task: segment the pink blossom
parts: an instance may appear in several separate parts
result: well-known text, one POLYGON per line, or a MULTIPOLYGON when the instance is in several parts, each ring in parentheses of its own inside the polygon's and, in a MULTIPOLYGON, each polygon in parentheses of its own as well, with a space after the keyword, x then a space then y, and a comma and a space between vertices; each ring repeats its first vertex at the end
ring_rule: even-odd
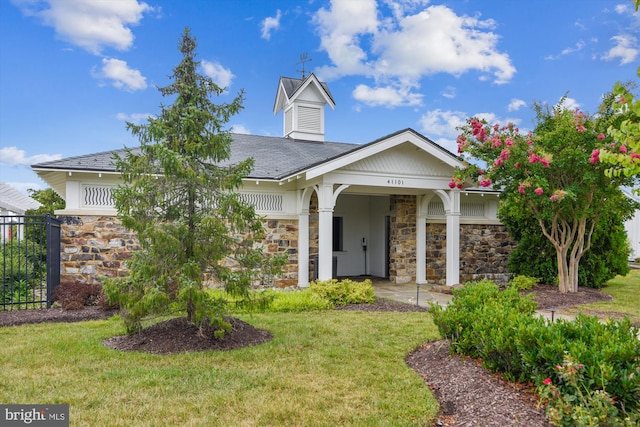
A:
POLYGON ((481 128, 476 137, 481 142, 485 140, 487 135, 487 132, 485 128, 481 128))
POLYGON ((448 185, 449 187, 453 189, 454 187, 455 189, 456 185, 455 180, 454 182, 453 180, 449 182, 448 185))
POLYGON ((526 188, 525 184, 520 184, 518 188, 519 193, 524 194, 525 194, 525 190, 526 188))
POLYGON ((508 159, 510 156, 510 151, 507 149, 503 149, 501 152, 500 157, 503 161, 508 159))
POLYGON ((500 135, 496 134, 494 134, 491 138, 490 140, 492 143, 491 147, 494 148, 498 148, 502 145, 502 141, 500 135))
POLYGON ((540 163, 544 166, 548 168, 549 166, 549 161, 545 158, 541 158, 540 161, 540 163))
POLYGON ((627 153, 627 147, 625 145, 621 145, 619 150, 620 150, 621 153, 627 153))
POLYGON ((494 160, 494 165, 497 167, 501 166, 503 162, 504 161, 500 158, 495 161, 494 160))
POLYGON ((491 185, 492 181, 491 179, 484 179, 480 181, 479 180, 479 184, 483 187, 487 187, 491 185))
POLYGON ((519 163, 515 163, 514 166, 517 170, 518 169, 520 168, 520 164, 519 163))
POLYGON ((495 124, 493 128, 496 133, 499 129, 499 125, 497 124, 495 124))
POLYGON ((578 127, 576 128, 578 132, 585 132, 586 130, 585 126, 583 125, 578 125, 580 126, 576 126, 578 127))
POLYGON ((484 175, 486 173, 483 169, 480 168, 479 167, 478 172, 480 175, 484 175))
POLYGON ((605 139, 605 135, 602 133, 601 132, 598 136, 599 141, 600 140, 604 140, 605 139))
POLYGON ((546 385, 550 385, 552 382, 551 378, 547 378, 543 380, 543 384, 546 385))
POLYGON ((463 183, 459 183, 455 186, 459 189, 463 189, 464 186, 463 183))
POLYGON ((505 145, 508 145, 506 146, 511 147, 513 144, 513 139, 509 138, 508 137, 505 141, 505 145))
POLYGON ((543 189, 541 187, 537 187, 534 191, 538 196, 541 196, 543 193, 543 189))
POLYGON ((592 165, 594 165, 599 162, 599 158, 600 150, 598 149, 594 149, 591 154, 591 156, 589 160, 592 165))

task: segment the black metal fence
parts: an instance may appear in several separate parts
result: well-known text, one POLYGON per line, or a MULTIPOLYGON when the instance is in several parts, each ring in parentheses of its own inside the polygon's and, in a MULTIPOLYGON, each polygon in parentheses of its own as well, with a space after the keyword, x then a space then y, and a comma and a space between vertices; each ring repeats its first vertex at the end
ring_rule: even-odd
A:
POLYGON ((60 282, 60 220, 47 216, 0 216, 0 306, 3 311, 10 310, 50 307, 53 292, 60 282))

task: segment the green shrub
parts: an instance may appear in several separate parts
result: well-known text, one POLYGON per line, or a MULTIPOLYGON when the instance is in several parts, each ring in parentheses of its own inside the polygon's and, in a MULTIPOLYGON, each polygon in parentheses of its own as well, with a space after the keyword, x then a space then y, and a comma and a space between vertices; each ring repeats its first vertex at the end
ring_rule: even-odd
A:
POLYGON ((321 298, 310 290, 302 290, 304 291, 286 292, 280 292, 273 301, 270 307, 270 311, 275 312, 298 312, 319 310, 323 310, 333 308, 333 305, 328 301, 321 298))
POLYGON ((556 376, 561 365, 569 358, 582 366, 579 390, 568 381, 558 381, 554 386, 559 396, 567 402, 574 402, 580 392, 588 400, 577 413, 588 413, 594 408, 603 408, 606 396, 610 396, 620 419, 638 420, 640 405, 640 342, 637 329, 629 320, 601 322, 594 316, 578 315, 574 321, 559 320, 554 323, 534 315, 536 304, 527 297, 521 297, 514 285, 501 292, 492 282, 484 281, 477 283, 469 283, 459 290, 454 290, 454 298, 446 309, 432 304, 434 322, 443 336, 451 340, 452 351, 481 359, 487 368, 502 373, 506 378, 539 384, 556 376))
POLYGON ((309 289, 291 291, 269 290, 252 291, 246 299, 239 299, 221 289, 209 290, 212 296, 226 300, 230 312, 235 313, 264 312, 300 312, 330 309, 334 307, 330 302, 318 296, 309 289))
POLYGON ((516 275, 509 283, 509 285, 514 287, 520 291, 533 289, 532 288, 541 281, 539 278, 522 275, 516 275))
POLYGON ((367 279, 362 282, 358 282, 348 279, 340 280, 333 279, 325 281, 315 281, 310 283, 310 288, 313 293, 335 305, 342 305, 366 303, 372 303, 374 300, 374 291, 371 280, 367 279))

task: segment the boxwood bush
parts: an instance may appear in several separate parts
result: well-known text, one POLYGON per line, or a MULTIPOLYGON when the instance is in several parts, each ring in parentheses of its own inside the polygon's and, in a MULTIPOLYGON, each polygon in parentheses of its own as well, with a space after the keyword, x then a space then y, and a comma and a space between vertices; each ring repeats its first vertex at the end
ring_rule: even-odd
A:
POLYGON ((310 283, 310 288, 313 293, 335 305, 342 305, 366 303, 370 303, 374 302, 374 291, 371 280, 367 279, 361 282, 357 282, 349 279, 339 280, 333 279, 325 281, 315 281, 310 283))
MULTIPOLYGON (((432 305, 433 318, 441 334, 451 340, 451 351, 481 359, 484 366, 493 371, 500 372, 509 379, 538 384, 554 384, 560 396, 595 396, 607 394, 618 415, 636 421, 640 420, 640 342, 637 329, 627 320, 610 320, 604 323, 594 316, 578 315, 573 321, 559 320, 553 322, 534 315, 537 305, 530 296, 522 297, 513 286, 502 291, 490 281, 467 283, 463 288, 454 291, 454 296, 450 304, 444 309, 438 305, 432 305), (576 385, 568 381, 554 381, 567 358, 582 367, 580 383, 576 385), (581 394, 582 388, 590 392, 581 394)), ((590 405, 572 397, 566 401, 576 405, 590 405)))

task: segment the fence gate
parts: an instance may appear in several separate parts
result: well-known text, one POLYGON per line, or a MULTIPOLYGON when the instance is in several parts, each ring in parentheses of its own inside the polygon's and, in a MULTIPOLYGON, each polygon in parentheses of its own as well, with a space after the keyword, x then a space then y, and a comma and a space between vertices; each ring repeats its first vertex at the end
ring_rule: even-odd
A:
POLYGON ((5 310, 26 309, 50 307, 53 293, 60 281, 60 220, 47 216, 0 216, 0 309, 5 310))

